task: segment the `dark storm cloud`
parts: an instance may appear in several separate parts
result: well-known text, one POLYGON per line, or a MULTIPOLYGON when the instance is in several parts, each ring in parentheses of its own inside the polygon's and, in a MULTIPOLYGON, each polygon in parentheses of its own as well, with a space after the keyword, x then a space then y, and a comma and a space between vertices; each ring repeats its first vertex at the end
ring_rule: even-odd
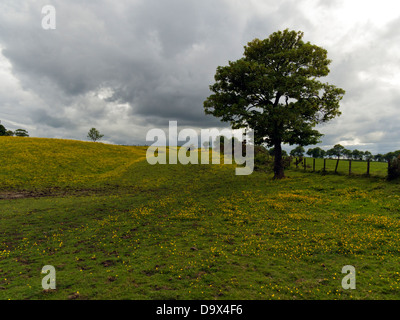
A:
POLYGON ((396 143, 389 132, 399 132, 399 119, 396 110, 400 95, 396 87, 395 71, 400 64, 398 27, 400 19, 395 19, 378 28, 370 21, 374 16, 355 24, 343 27, 340 9, 348 2, 342 1, 301 0, 271 1, 233 1, 146 0, 38 1, 2 1, 0 5, 0 49, 12 67, 2 72, 0 59, 0 84, 14 83, 0 92, 0 116, 12 125, 18 121, 31 129, 33 135, 84 139, 89 128, 97 126, 111 143, 143 143, 147 130, 156 127, 167 128, 169 120, 178 120, 178 125, 198 128, 226 126, 217 119, 204 114, 203 102, 209 94, 216 68, 242 56, 243 46, 256 37, 263 39, 273 32, 287 28, 305 31, 305 40, 326 48, 333 61, 328 81, 345 89, 347 93, 342 104, 343 116, 320 129, 325 133, 324 144, 328 145, 344 141, 364 144, 371 141, 387 148, 395 148, 396 143), (57 30, 43 30, 41 26, 41 8, 48 4, 54 5, 57 15, 57 30))
MULTIPOLYGON (((40 27, 40 9, 46 3, 38 1, 19 6, 3 4, 10 14, 8 18, 2 19, 0 24, 1 30, 0 39, 4 46, 3 55, 12 63, 14 75, 20 80, 23 87, 39 95, 53 112, 57 108, 65 117, 65 109, 82 108, 82 102, 87 101, 87 95, 103 88, 110 88, 113 94, 104 101, 128 105, 126 112, 135 121, 142 117, 150 124, 153 117, 156 124, 168 120, 179 120, 183 125, 196 123, 213 126, 219 122, 205 115, 201 104, 209 93, 208 89, 211 79, 209 71, 215 69, 217 65, 213 63, 211 57, 221 55, 214 50, 222 49, 223 39, 218 39, 220 47, 213 47, 208 44, 218 41, 214 37, 221 34, 216 28, 223 26, 225 21, 217 19, 227 14, 224 3, 217 5, 211 1, 174 1, 150 1, 120 2, 115 5, 109 1, 88 1, 82 4, 81 1, 53 1, 57 14, 57 30, 45 31, 40 27)), ((48 115, 43 109, 34 110, 33 120, 56 128, 72 122, 72 119, 63 119, 48 115)), ((87 114, 79 113, 86 118, 88 123, 104 116, 104 112, 91 113, 89 106, 87 114)))
POLYGON ((43 110, 36 110, 32 115, 32 119, 34 122, 41 123, 53 128, 65 128, 76 129, 77 125, 72 121, 71 120, 66 118, 53 116, 48 114, 47 111, 43 110))

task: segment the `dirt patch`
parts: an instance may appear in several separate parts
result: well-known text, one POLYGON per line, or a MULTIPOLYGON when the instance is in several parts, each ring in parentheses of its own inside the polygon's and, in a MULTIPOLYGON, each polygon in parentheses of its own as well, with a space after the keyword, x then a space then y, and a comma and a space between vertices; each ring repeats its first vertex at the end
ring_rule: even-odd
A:
POLYGON ((19 193, 15 192, 17 193, 0 193, 0 200, 7 199, 14 199, 25 198, 29 197, 29 194, 23 193, 19 193))
POLYGON ((51 197, 83 196, 90 196, 96 194, 110 194, 110 192, 115 193, 134 193, 141 191, 137 188, 131 188, 127 189, 119 186, 120 185, 106 185, 106 186, 98 188, 73 189, 65 188, 65 189, 57 187, 41 190, 23 191, 0 191, 0 200, 8 200, 28 198, 51 197))
POLYGON ((97 193, 105 192, 105 190, 91 189, 70 190, 48 189, 50 190, 36 191, 27 191, 5 192, 0 192, 0 200, 8 200, 17 199, 30 198, 49 197, 53 197, 76 196, 80 196, 91 195, 97 193))
POLYGON ((32 198, 43 197, 59 195, 61 194, 60 191, 46 190, 44 191, 25 191, 5 192, 0 192, 0 200, 18 199, 27 198, 32 198))
POLYGON ((108 260, 105 261, 101 263, 104 267, 114 266, 113 265, 115 264, 114 261, 108 260))

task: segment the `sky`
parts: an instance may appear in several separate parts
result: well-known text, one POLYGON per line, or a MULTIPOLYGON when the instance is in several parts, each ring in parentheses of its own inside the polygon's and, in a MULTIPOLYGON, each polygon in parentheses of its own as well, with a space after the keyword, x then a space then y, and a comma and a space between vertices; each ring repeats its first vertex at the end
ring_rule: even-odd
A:
POLYGON ((178 121, 179 127, 199 129, 227 127, 218 119, 204 113, 203 102, 210 94, 209 85, 213 84, 216 68, 243 57, 244 45, 256 38, 265 39, 275 31, 287 29, 304 32, 304 41, 327 48, 331 73, 323 80, 346 90, 346 94, 341 102, 341 116, 317 128, 324 136, 320 147, 327 149, 338 143, 349 149, 370 150, 373 154, 400 150, 400 2, 393 0, 248 0, 244 1, 232 0, 85 0, 29 0, 1 0, 0 5, 0 121, 9 130, 24 128, 34 137, 86 140, 89 129, 95 126, 104 136, 103 141, 107 143, 136 145, 146 143, 146 133, 153 128, 167 129, 169 121, 178 121), (56 29, 44 29, 41 22, 46 16, 41 9, 48 4, 55 8, 56 29))

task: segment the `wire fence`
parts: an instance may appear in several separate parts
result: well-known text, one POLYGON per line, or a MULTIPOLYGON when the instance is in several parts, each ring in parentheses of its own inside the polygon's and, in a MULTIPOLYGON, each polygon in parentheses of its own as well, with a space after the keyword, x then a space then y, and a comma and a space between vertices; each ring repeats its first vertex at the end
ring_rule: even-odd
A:
POLYGON ((293 158, 287 162, 290 168, 294 168, 302 170, 309 172, 317 172, 326 173, 331 172, 343 174, 354 175, 358 175, 375 176, 386 177, 388 174, 388 169, 390 165, 390 161, 388 162, 381 162, 368 160, 364 161, 360 160, 338 159, 331 159, 309 158, 303 157, 305 158, 293 158))

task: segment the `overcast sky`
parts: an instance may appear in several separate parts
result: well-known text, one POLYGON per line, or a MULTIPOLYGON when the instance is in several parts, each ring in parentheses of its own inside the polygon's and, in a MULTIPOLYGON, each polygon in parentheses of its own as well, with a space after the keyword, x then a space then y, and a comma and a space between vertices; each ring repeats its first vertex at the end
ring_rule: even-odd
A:
POLYGON ((326 48, 332 61, 330 74, 325 81, 347 90, 341 105, 342 116, 319 128, 324 135, 321 147, 328 148, 339 142, 348 148, 384 153, 400 149, 400 2, 393 0, 241 0, 114 0, 52 0, 38 1, 1 0, 0 5, 0 119, 7 129, 26 128, 31 136, 85 140, 89 129, 94 126, 103 133, 105 142, 121 144, 144 144, 147 131, 153 128, 165 128, 171 120, 177 120, 179 126, 197 129, 224 126, 218 119, 204 113, 203 102, 210 93, 209 89, 217 67, 242 57, 244 45, 255 38, 265 39, 273 32, 287 28, 305 33, 304 40, 326 48), (56 10, 56 30, 42 29, 42 8, 51 4, 56 10))

